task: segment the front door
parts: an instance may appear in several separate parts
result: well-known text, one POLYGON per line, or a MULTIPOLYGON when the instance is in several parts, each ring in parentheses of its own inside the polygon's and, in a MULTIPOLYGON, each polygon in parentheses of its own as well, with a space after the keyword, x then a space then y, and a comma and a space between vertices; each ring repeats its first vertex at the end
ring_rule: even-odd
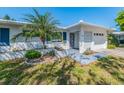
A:
POLYGON ((9 45, 9 29, 7 28, 0 28, 0 45, 3 45, 1 46, 5 45, 9 45))
POLYGON ((74 48, 74 37, 75 37, 74 33, 70 33, 70 47, 73 48, 74 48))

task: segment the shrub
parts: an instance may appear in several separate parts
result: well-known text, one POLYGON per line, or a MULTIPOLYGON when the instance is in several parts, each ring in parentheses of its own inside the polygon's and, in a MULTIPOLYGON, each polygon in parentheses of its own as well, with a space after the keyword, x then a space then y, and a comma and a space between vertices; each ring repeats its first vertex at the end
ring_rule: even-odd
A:
POLYGON ((89 49, 88 49, 82 54, 89 55, 96 53, 96 52, 93 51, 89 49))
POLYGON ((26 52, 25 57, 29 59, 32 59, 41 57, 41 53, 37 51, 34 50, 30 50, 26 52))
POLYGON ((55 46, 54 48, 59 51, 63 51, 64 49, 60 47, 55 46))
POLYGON ((47 54, 50 56, 55 56, 55 51, 51 50, 53 51, 48 52, 47 54))
POLYGON ((108 44, 108 49, 115 49, 117 47, 114 45, 110 44, 109 46, 108 44))
POLYGON ((109 34, 108 37, 108 46, 110 44, 111 46, 111 44, 116 46, 117 48, 119 45, 119 43, 116 36, 112 34, 109 34))

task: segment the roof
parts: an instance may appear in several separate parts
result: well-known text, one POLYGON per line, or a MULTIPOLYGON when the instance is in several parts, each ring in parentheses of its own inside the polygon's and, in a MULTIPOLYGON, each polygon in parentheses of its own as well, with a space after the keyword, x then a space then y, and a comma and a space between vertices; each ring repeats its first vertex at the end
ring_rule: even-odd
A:
POLYGON ((90 23, 86 22, 85 22, 82 20, 80 20, 80 21, 74 24, 67 26, 63 27, 59 27, 62 29, 66 29, 76 26, 81 25, 85 25, 97 27, 109 30, 117 30, 114 28, 108 28, 103 26, 90 23))
POLYGON ((7 20, 0 19, 0 24, 7 24, 16 25, 20 25, 29 24, 31 23, 19 21, 7 20))
MULTIPOLYGON (((86 22, 85 22, 82 20, 80 20, 80 21, 74 24, 68 26, 62 27, 58 26, 58 28, 62 29, 66 29, 76 26, 81 25, 85 25, 97 27, 109 30, 113 30, 112 31, 116 29, 107 28, 103 26, 90 23, 86 22)), ((19 25, 32 24, 28 22, 16 21, 10 20, 6 20, 0 19, 0 24, 6 24, 15 25, 19 25)))
POLYGON ((113 32, 113 34, 118 35, 124 35, 124 32, 113 32))

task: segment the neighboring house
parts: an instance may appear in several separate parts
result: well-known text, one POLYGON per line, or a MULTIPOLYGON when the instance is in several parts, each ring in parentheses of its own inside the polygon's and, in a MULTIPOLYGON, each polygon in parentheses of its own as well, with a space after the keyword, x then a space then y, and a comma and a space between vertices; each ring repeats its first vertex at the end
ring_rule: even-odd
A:
POLYGON ((124 45, 124 32, 122 31, 120 32, 113 32, 113 33, 116 37, 120 46, 123 45, 124 45))
MULTIPOLYGON (((77 23, 66 27, 59 27, 62 31, 63 40, 61 42, 59 41, 60 42, 55 42, 55 41, 50 44, 51 45, 62 47, 66 49, 72 49, 70 48, 77 49, 78 49, 80 53, 82 53, 86 50, 88 49, 95 50, 100 49, 107 48, 107 35, 108 33, 113 31, 113 29, 108 28, 101 26, 84 22, 82 20, 77 23)), ((28 24, 25 22, 14 21, 4 20, 0 20, 0 46, 6 46, 4 45, 10 46, 15 43, 10 39, 13 37, 13 36, 22 31, 23 31, 22 28, 23 25, 28 24)), ((32 42, 40 42, 39 38, 36 37, 31 39, 32 42)), ((20 37, 16 42, 16 43, 23 42, 25 41, 23 37, 20 37)), ((48 42, 47 43, 49 46, 48 42)))

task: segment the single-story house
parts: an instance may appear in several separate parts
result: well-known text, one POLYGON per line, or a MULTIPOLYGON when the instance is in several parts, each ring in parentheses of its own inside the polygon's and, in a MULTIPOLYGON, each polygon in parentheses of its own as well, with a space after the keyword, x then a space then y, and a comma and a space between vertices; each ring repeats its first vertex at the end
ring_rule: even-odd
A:
POLYGON ((124 45, 124 32, 122 31, 118 32, 113 32, 113 36, 114 34, 117 39, 119 44, 119 46, 124 45))
MULTIPOLYGON (((50 44, 53 44, 62 47, 66 49, 75 49, 79 50, 80 53, 82 53, 86 50, 88 49, 95 50, 100 49, 107 48, 107 34, 113 31, 113 29, 107 28, 103 26, 93 24, 85 22, 81 20, 80 21, 74 24, 64 27, 58 27, 60 28, 62 32, 63 40, 61 42, 55 41, 50 44)), ((15 21, 7 20, 2 20, 1 18, 0 23, 0 46, 11 46, 14 42, 11 39, 13 36, 22 31, 23 31, 22 26, 28 23, 26 22, 15 21)), ((24 42, 25 42, 24 38, 22 37, 21 37, 14 43, 24 42)), ((37 37, 35 37, 30 41, 35 42, 40 42, 39 38, 37 37)))

